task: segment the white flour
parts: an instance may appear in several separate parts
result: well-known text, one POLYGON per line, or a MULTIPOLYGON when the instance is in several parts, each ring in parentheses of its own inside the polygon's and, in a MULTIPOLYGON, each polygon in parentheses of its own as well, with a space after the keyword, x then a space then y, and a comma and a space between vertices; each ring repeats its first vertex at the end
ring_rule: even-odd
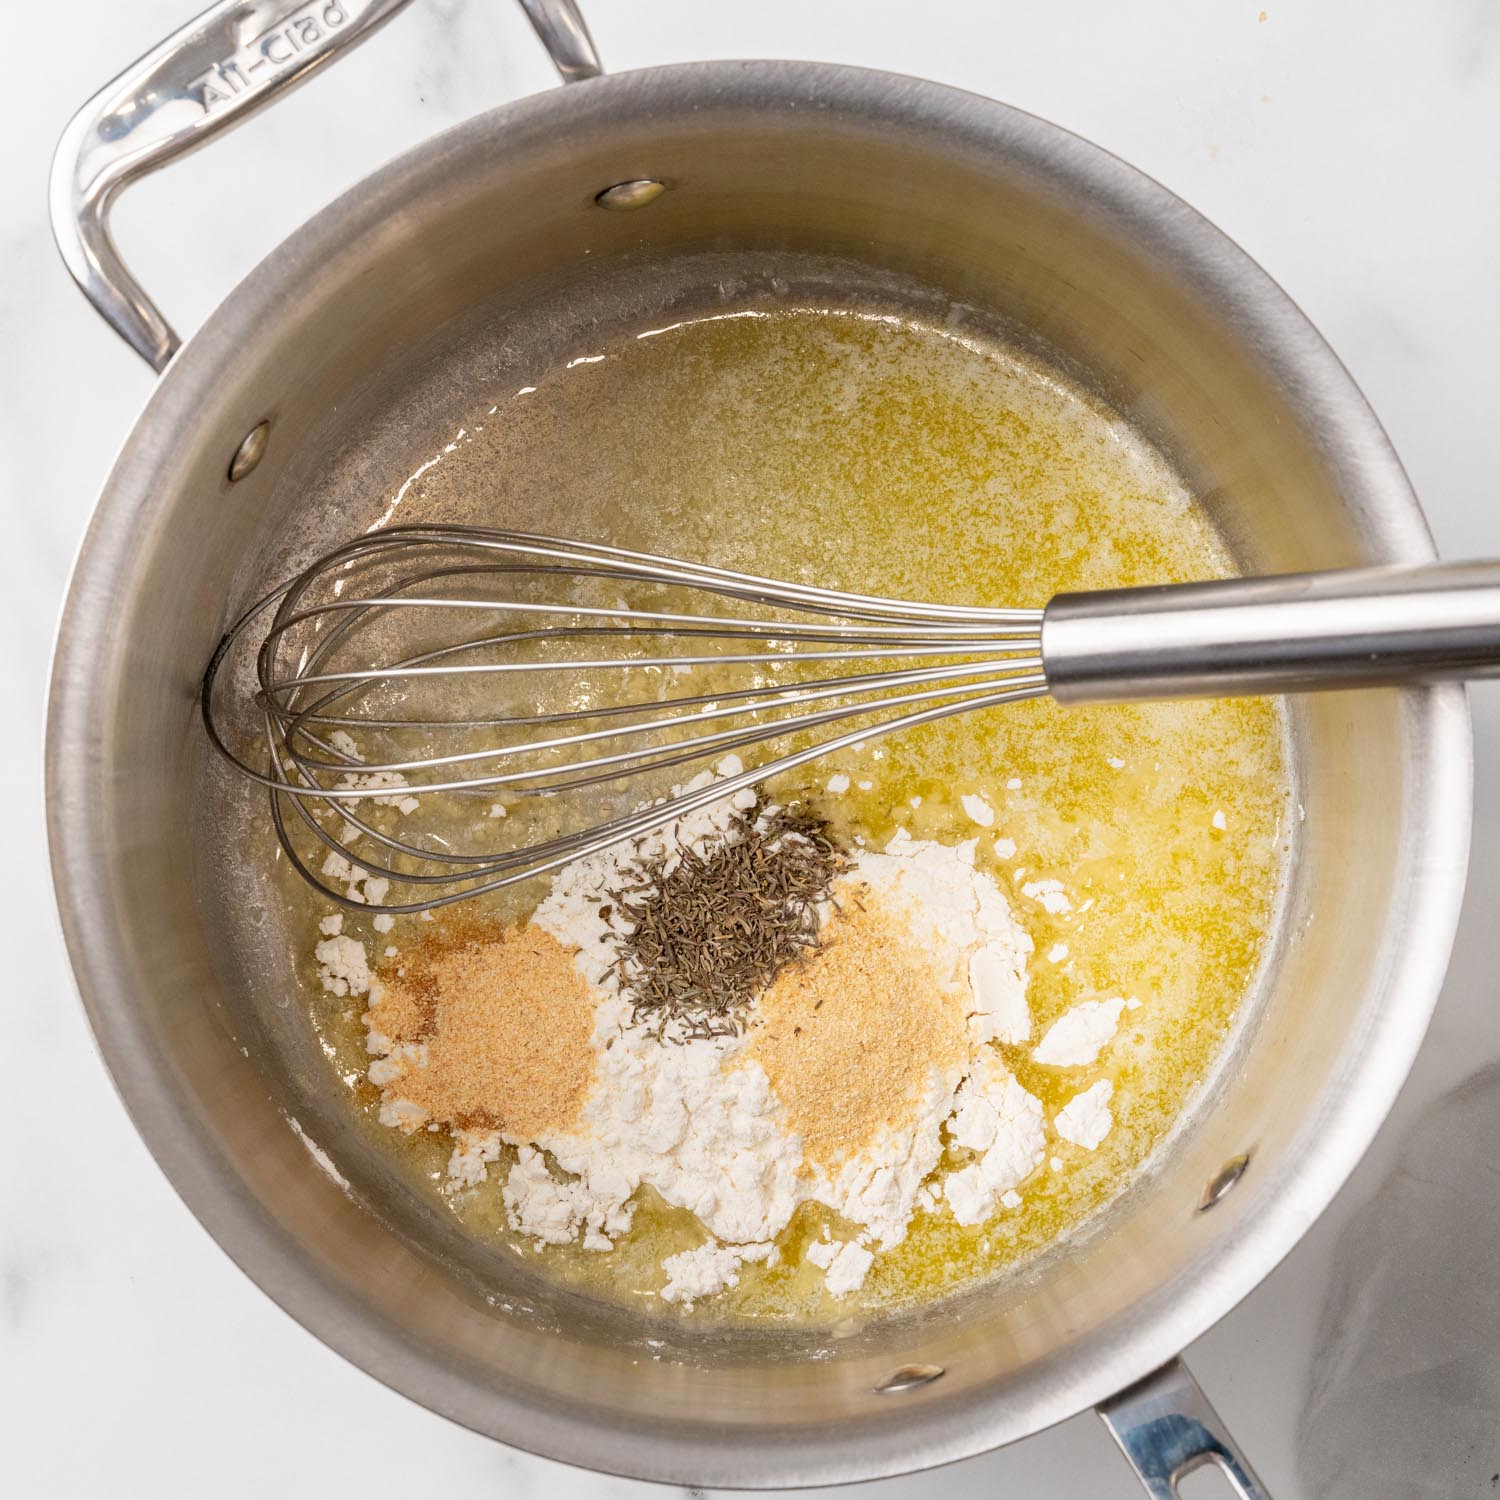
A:
POLYGON ((710 1241, 703 1245, 663 1259, 662 1268, 668 1273, 668 1281, 661 1293, 662 1299, 671 1302, 680 1301, 690 1306, 694 1300, 738 1284, 740 1267, 747 1262, 775 1263, 778 1256, 777 1247, 771 1242, 748 1245, 723 1245, 710 1241))
POLYGON ((1024 897, 1037 901, 1049 914, 1063 914, 1072 911, 1072 904, 1058 879, 1042 879, 1024 883, 1021 888, 1024 897))
POLYGON ((806 1248, 805 1259, 824 1270, 827 1289, 835 1296, 847 1295, 861 1286, 874 1259, 873 1253, 858 1243, 817 1242, 806 1248))
POLYGON ((1054 1123, 1058 1136, 1092 1151, 1099 1145, 1112 1127, 1113 1121, 1108 1105, 1113 1093, 1113 1084, 1107 1080, 1101 1080, 1074 1097, 1056 1116, 1054 1123))
MULTIPOLYGON (((511 1227, 538 1242, 606 1250, 631 1227, 637 1190, 650 1185, 666 1203, 692 1211, 710 1237, 702 1246, 665 1258, 663 1300, 687 1304, 738 1283, 742 1265, 775 1256, 775 1241, 802 1202, 819 1201, 859 1228, 855 1239, 811 1244, 804 1259, 823 1270, 828 1292, 841 1297, 861 1287, 876 1252, 899 1245, 918 1206, 975 1225, 1022 1201, 1015 1190, 1044 1161, 1047 1133, 1042 1107, 1010 1074, 991 1042, 1023 1043, 1032 1036, 1025 967, 1032 945, 995 882, 975 867, 975 841, 949 846, 897 834, 882 852, 860 850, 848 881, 864 882, 885 903, 901 908, 918 949, 967 993, 968 1061, 944 1075, 933 1067, 910 1125, 869 1142, 831 1177, 808 1162, 761 1065, 747 1056, 749 1035, 696 1039, 677 1046, 632 1021, 632 1003, 615 966, 628 918, 607 896, 628 872, 663 856, 670 871, 683 845, 701 854, 740 831, 755 794, 743 791, 637 841, 581 860, 561 871, 531 920, 573 951, 578 971, 598 990, 593 1037, 597 1073, 575 1128, 525 1141, 496 1131, 456 1131, 447 1173, 455 1189, 478 1185, 508 1145, 517 1149, 501 1186, 511 1227), (950 1150, 964 1164, 935 1177, 950 1150)), ((425 1063, 425 1051, 370 1034, 371 1079, 384 1087, 382 1120, 411 1130, 426 1117, 400 1095, 400 1077, 425 1063)), ((359 993, 371 983, 360 942, 332 932, 316 948, 326 983, 359 993)), ((1111 1035, 1121 1002, 1110 1001, 1086 1024, 1064 1018, 1052 1027, 1036 1053, 1073 1056, 1098 1037, 1108 1007, 1111 1035)), ((1096 1145, 1109 1123, 1106 1093, 1081 1095, 1055 1122, 1063 1138, 1096 1145)), ((740 769, 731 756, 717 768, 721 777, 740 769)))
POLYGON ((983 1222, 993 1213, 997 1200, 1031 1175, 1045 1155, 1045 1132, 1041 1103, 1016 1081, 993 1050, 986 1050, 976 1060, 974 1069, 959 1090, 949 1130, 955 1145, 982 1153, 973 1164, 948 1174, 941 1187, 958 1223, 969 1225, 983 1222))
POLYGON ((1126 1005, 1124 997, 1082 1001, 1054 1022, 1032 1053, 1036 1062, 1052 1066, 1073 1067, 1092 1064, 1100 1052, 1114 1037, 1120 1016, 1126 1005))
POLYGON ((367 994, 371 983, 366 947, 356 937, 335 935, 328 937, 316 944, 314 953, 320 967, 320 979, 324 989, 338 996, 367 994))
POLYGON ((984 798, 977 794, 965 794, 960 799, 962 808, 971 821, 981 827, 986 828, 993 826, 996 816, 994 810, 984 798))

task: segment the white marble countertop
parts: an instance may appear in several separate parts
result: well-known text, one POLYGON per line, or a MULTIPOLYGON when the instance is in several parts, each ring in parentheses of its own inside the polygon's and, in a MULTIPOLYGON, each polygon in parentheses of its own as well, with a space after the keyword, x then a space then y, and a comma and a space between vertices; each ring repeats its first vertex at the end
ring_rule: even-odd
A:
MULTIPOLYGON (((0 469, 8 718, 0 765, 14 791, 0 901, 7 964, 0 1167, 0 1407, 6 1493, 22 1496, 478 1495, 647 1496, 647 1487, 569 1470, 477 1438, 392 1394, 318 1344, 238 1273, 181 1205, 135 1136, 93 1050, 56 933, 46 881, 38 771, 48 649, 71 555, 112 456, 151 389, 151 375, 89 311, 58 263, 44 219, 46 164, 71 109, 133 57, 183 21, 193 0, 78 0, 35 32, 11 14, 11 42, 33 36, 0 99, 0 248, 0 469)), ((1493 458, 1500 314, 1500 9, 1477 0, 1411 6, 1388 0, 1066 0, 1049 6, 957 0, 924 9, 888 0, 763 0, 753 8, 675 0, 594 0, 589 20, 612 70, 700 57, 783 56, 849 62, 926 75, 1024 106, 1104 144, 1184 195, 1260 260, 1323 329, 1388 424, 1448 556, 1500 554, 1493 458)), ((1496 1088, 1482 1076, 1445 1113, 1434 1104, 1500 1056, 1493 913, 1500 903, 1500 691, 1476 690, 1477 828, 1468 905, 1447 987, 1411 1080, 1374 1149, 1337 1202, 1263 1287, 1189 1352, 1193 1368, 1278 1497, 1491 1496, 1500 1484, 1500 1423, 1495 1419, 1500 1321, 1496 1088)), ((194 327, 239 275, 319 205, 413 143, 494 103, 552 85, 548 63, 517 12, 501 0, 421 0, 358 54, 228 139, 133 191, 115 216, 121 247, 180 328, 194 327)), ((871 1494, 1131 1497, 1139 1493, 1097 1420, 1086 1414, 1031 1441, 943 1473, 867 1486, 871 1494)))

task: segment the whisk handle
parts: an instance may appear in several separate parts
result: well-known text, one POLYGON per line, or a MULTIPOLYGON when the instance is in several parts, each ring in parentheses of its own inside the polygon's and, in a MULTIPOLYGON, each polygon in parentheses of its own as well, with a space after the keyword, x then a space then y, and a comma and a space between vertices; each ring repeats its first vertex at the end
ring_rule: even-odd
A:
POLYGON ((1355 569, 1059 595, 1045 608, 1042 629, 1042 657, 1050 694, 1061 703, 1255 695, 1500 675, 1500 560, 1355 569))

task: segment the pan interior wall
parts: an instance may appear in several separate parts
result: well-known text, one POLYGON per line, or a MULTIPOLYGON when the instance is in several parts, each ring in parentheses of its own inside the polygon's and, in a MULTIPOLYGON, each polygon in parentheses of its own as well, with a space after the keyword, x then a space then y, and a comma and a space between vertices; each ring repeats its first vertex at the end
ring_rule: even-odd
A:
MULTIPOLYGON (((1021 331, 912 279, 847 260, 763 253, 687 255, 664 262, 625 257, 566 284, 527 289, 453 319, 339 403, 281 474, 272 504, 286 519, 265 551, 241 577, 246 601, 338 539, 377 525, 409 521, 470 522, 634 542, 629 515, 612 506, 596 477, 612 456, 591 450, 586 433, 548 432, 549 462, 489 474, 476 486, 474 451, 528 450, 526 393, 557 370, 591 362, 622 340, 669 335, 676 325, 797 309, 834 309, 865 320, 915 323, 1031 366, 1039 376, 1098 400, 1080 371, 1021 331), (496 443, 481 428, 516 428, 496 443)), ((328 1087, 327 1040, 308 1027, 301 1006, 281 1003, 307 961, 306 912, 256 869, 231 860, 208 871, 229 934, 223 983, 241 998, 239 1023, 267 1055, 269 1073, 285 1080, 287 1107, 334 1158, 365 1199, 409 1244, 437 1257, 482 1298, 503 1284, 512 1314, 524 1311, 546 1323, 599 1324, 616 1340, 640 1334, 617 1310, 580 1299, 455 1229, 451 1218, 415 1198, 381 1135, 351 1124, 328 1087)), ((207 805, 229 809, 216 848, 254 846, 263 804, 206 764, 207 805)), ((891 1338, 890 1326, 963 1318, 963 1304, 983 1290, 898 1315, 858 1338, 891 1338)), ((806 1334, 758 1327, 747 1335, 769 1353, 784 1357, 808 1351, 806 1334)), ((681 522, 690 554, 714 548, 715 517, 693 514, 689 496, 681 522)), ((711 1358, 720 1335, 672 1327, 668 1336, 711 1358)), ((1011 1294, 1049 1273, 1051 1255, 1029 1261, 1011 1294)), ((1245 1033, 1258 1007, 1253 997, 1239 1011, 1235 1035, 1245 1033)), ((1036 598, 997 602, 1042 603, 1053 580, 1036 578, 1036 598)), ((1229 564, 1220 538, 1220 561, 1205 557, 1208 571, 1229 564)), ((754 556, 707 559, 753 567, 754 556)), ((884 581, 911 593, 920 580, 884 581)), ((649 545, 671 550, 671 538, 655 535, 649 545)), ((795 496, 766 497, 772 511, 795 496)))

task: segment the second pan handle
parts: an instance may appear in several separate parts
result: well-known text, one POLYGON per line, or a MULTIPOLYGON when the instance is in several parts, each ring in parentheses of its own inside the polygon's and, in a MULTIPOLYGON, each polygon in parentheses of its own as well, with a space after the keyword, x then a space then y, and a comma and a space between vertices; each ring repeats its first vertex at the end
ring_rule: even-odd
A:
POLYGON ((1042 623, 1042 657, 1050 694, 1061 703, 1269 694, 1500 675, 1500 561, 1367 568, 1059 595, 1047 606, 1042 623))
POLYGON ((1239 1500, 1271 1500, 1268 1493, 1189 1371, 1180 1360, 1174 1360, 1098 1406, 1098 1412, 1152 1500, 1180 1500, 1179 1482, 1194 1470, 1210 1465, 1218 1468, 1239 1500))
MULTIPOLYGON (((89 100, 66 126, 53 158, 49 188, 49 208, 54 237, 71 275, 101 315, 159 374, 180 346, 180 339, 120 257, 109 232, 108 215, 116 195, 131 182, 212 140, 368 37, 410 3, 405 0, 221 0, 158 45, 89 100)), ((573 0, 522 0, 523 7, 565 82, 577 81, 602 71, 586 26, 573 0)))

